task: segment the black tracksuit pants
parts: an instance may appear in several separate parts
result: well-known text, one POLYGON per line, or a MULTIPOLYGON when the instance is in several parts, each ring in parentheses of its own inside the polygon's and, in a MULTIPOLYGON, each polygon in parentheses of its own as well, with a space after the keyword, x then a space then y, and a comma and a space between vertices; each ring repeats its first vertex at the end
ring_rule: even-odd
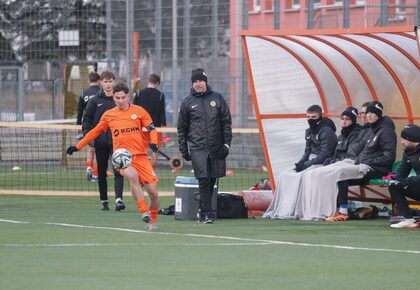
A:
MULTIPOLYGON (((212 209, 212 198, 214 186, 216 182, 216 178, 212 178, 209 176, 208 177, 200 178, 198 179, 199 183, 200 204, 199 207, 200 208, 202 213, 205 214, 211 214, 214 209, 212 209)), ((208 176, 212 173, 211 163, 209 158, 207 158, 206 162, 208 176)))
MULTIPOLYGON (((102 147, 100 148, 95 148, 95 153, 97 161, 98 173, 98 182, 100 198, 101 201, 104 201, 108 200, 107 172, 109 160, 113 153, 112 148, 106 147, 102 147)), ((124 178, 118 171, 114 170, 114 182, 115 198, 123 198, 122 194, 123 190, 124 178)))
POLYGON ((363 185, 368 184, 370 179, 382 177, 382 175, 374 170, 369 172, 363 177, 364 178, 339 181, 337 184, 338 186, 338 190, 337 205, 343 204, 347 204, 348 200, 348 190, 349 186, 359 185, 363 185))
POLYGON ((409 186, 405 189, 402 188, 390 186, 389 189, 390 194, 393 202, 395 202, 397 207, 397 214, 406 218, 412 218, 412 214, 407 201, 406 197, 409 197, 415 200, 420 201, 420 184, 417 184, 409 186))

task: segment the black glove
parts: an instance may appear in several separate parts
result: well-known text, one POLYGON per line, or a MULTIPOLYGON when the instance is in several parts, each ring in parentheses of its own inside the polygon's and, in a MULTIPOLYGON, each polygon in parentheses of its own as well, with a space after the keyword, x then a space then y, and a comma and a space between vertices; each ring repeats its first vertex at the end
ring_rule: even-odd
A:
POLYGON ((187 161, 191 161, 191 158, 188 152, 184 153, 182 153, 183 160, 184 159, 187 161))
POLYGON ((150 143, 149 146, 149 147, 155 154, 157 152, 159 147, 155 144, 154 143, 150 143))
POLYGON ((304 166, 303 163, 295 163, 295 170, 296 172, 300 172, 304 170, 304 166))
POLYGON ((79 151, 78 150, 76 146, 69 146, 66 151, 66 154, 71 155, 75 152, 79 151))
POLYGON ((227 144, 224 144, 221 148, 219 152, 219 156, 223 159, 225 159, 229 154, 229 148, 227 144))

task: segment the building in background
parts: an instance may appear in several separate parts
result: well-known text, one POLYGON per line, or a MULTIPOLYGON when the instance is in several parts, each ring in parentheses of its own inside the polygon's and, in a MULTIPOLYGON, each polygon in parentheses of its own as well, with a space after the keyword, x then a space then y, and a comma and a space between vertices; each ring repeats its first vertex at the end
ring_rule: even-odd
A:
POLYGON ((346 27, 353 28, 402 25, 414 25, 419 23, 418 1, 414 0, 236 0, 165 0, 146 1, 120 0, 0 0, 0 85, 1 89, 0 104, 0 121, 35 120, 74 118, 77 98, 82 88, 89 84, 84 83, 90 70, 112 69, 119 79, 129 82, 135 78, 146 79, 151 72, 159 73, 162 80, 162 88, 167 98, 168 126, 175 124, 180 102, 191 86, 189 76, 192 68, 203 67, 210 73, 211 85, 225 96, 230 104, 234 127, 256 127, 239 34, 242 29, 333 29, 346 27))

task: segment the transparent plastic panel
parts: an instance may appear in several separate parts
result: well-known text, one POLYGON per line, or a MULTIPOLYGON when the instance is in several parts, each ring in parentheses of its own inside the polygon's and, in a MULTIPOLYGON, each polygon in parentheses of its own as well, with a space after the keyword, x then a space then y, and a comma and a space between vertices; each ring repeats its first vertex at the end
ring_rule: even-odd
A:
MULTIPOLYGON (((352 43, 352 42, 331 36, 319 36, 333 43, 348 53, 360 66, 370 80, 374 89, 378 95, 378 99, 382 102, 384 106, 385 114, 390 115, 390 113, 402 116, 406 116, 406 109, 404 103, 403 105, 401 94, 395 82, 386 69, 374 56, 364 49, 352 43)), ((361 104, 367 101, 372 101, 373 99, 362 100, 364 99, 359 99, 353 104, 358 108, 360 108, 361 104)))
POLYGON ((294 164, 300 160, 304 152, 305 144, 305 131, 308 126, 306 119, 266 119, 261 121, 266 140, 268 152, 273 173, 273 177, 276 178, 283 169, 294 167, 294 164))
MULTIPOLYGON (((370 37, 358 35, 350 35, 350 37, 370 47, 377 53, 390 65, 402 84, 406 92, 411 103, 416 99, 420 98, 420 73, 416 66, 403 54, 398 50, 382 41, 370 37)), ((401 94, 401 100, 396 100, 388 97, 384 104, 388 109, 392 109, 392 111, 388 111, 391 115, 402 116, 400 115, 407 116, 407 111, 406 109, 402 112, 394 110, 394 102, 404 103, 404 101, 401 94)), ((407 47, 416 48, 417 44, 413 39, 410 43, 406 43, 404 49, 407 47)), ((411 107, 413 114, 418 115, 420 114, 420 107, 411 107)))
POLYGON ((311 78, 304 67, 290 54, 285 50, 271 42, 253 37, 246 37, 253 79, 256 91, 258 105, 261 114, 293 114, 304 113, 309 105, 320 103, 319 94, 311 78))
MULTIPOLYGON (((280 43, 288 47, 301 57, 305 63, 309 66, 315 75, 319 82, 323 90, 326 102, 328 108, 322 108, 326 111, 336 110, 337 107, 342 108, 345 104, 345 99, 343 90, 341 88, 337 79, 333 74, 331 69, 318 56, 308 49, 301 45, 292 41, 288 40, 278 37, 270 37, 280 43)), ((320 101, 316 104, 322 105, 320 101)))
POLYGON ((397 34, 387 33, 377 33, 379 34, 374 34, 392 42, 396 44, 401 47, 419 62, 420 62, 420 58, 418 49, 414 39, 411 39, 397 34), (414 46, 413 44, 414 41, 414 46))
MULTIPOLYGON (((333 66, 341 77, 349 93, 352 104, 360 104, 372 98, 371 94, 365 81, 360 73, 352 63, 342 54, 332 47, 317 40, 305 37, 297 36, 291 36, 309 45, 321 53, 333 66)), ((342 99, 332 93, 328 93, 327 96, 329 108, 329 112, 333 114, 340 114, 347 106, 346 101, 344 98, 344 94, 342 99), (335 106, 330 106, 330 103, 337 105, 335 106)))

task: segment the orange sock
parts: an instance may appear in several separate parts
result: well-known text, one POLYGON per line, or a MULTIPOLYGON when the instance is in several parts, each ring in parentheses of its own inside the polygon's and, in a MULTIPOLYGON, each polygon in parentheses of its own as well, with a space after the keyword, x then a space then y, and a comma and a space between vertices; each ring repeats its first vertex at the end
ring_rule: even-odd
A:
POLYGON ((139 200, 137 202, 137 206, 139 210, 140 213, 144 213, 144 212, 148 211, 148 207, 144 199, 139 200))
POLYGON ((94 165, 93 168, 92 175, 94 176, 98 176, 98 170, 96 165, 94 165))
POLYGON ((158 209, 154 209, 150 208, 150 215, 151 223, 156 223, 158 214, 158 209))
POLYGON ((86 168, 91 167, 92 169, 92 161, 87 161, 86 164, 86 168))

